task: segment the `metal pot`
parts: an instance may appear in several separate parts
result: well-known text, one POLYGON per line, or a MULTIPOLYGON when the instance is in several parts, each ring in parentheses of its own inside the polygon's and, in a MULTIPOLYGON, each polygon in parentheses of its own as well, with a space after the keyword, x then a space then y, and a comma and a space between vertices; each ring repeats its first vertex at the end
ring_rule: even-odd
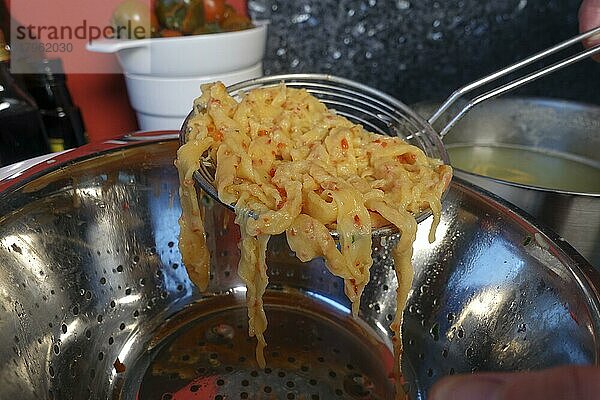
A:
MULTIPOLYGON (((482 103, 465 115, 444 138, 445 146, 449 149, 456 145, 510 145, 572 155, 600 168, 600 107, 561 100, 537 98, 504 98, 482 103)), ((548 189, 525 185, 480 175, 455 168, 455 175, 484 188, 516 205, 556 232, 571 244, 596 267, 600 269, 600 193, 582 193, 548 189)), ((439 106, 434 104, 420 104, 414 108, 423 115, 429 115, 439 106)), ((443 126, 448 120, 437 122, 443 126)))
MULTIPOLYGON (((213 264, 209 289, 199 294, 188 277, 177 248, 179 207, 177 170, 173 167, 178 135, 147 134, 86 146, 52 158, 0 181, 0 341, 0 399, 93 399, 246 398, 390 399, 394 388, 389 377, 392 365, 389 324, 394 312, 396 282, 389 255, 395 236, 376 240, 370 283, 365 290, 358 319, 352 319, 342 281, 328 273, 321 259, 301 264, 289 250, 284 237, 273 237, 267 253, 270 281, 264 303, 269 320, 266 370, 259 370, 254 359, 255 341, 248 337, 244 287, 237 275, 239 231, 229 210, 207 202, 205 212, 213 264)), ((427 238, 431 218, 420 223, 414 258, 416 274, 405 315, 403 368, 413 399, 424 399, 432 384, 443 375, 480 370, 513 370, 536 369, 569 363, 600 365, 600 274, 552 232, 545 231, 512 206, 457 177, 446 198, 436 241, 430 245, 427 238)))

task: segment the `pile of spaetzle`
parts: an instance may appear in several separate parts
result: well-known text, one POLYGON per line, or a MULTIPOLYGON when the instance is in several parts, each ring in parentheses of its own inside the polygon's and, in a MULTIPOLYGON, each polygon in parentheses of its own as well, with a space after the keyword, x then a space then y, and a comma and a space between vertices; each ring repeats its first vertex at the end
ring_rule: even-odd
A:
POLYGON ((451 179, 452 168, 426 156, 422 150, 397 138, 373 134, 332 111, 305 90, 288 88, 284 85, 255 89, 245 94, 240 102, 229 96, 223 83, 202 86, 202 96, 195 101, 195 113, 188 123, 187 142, 179 149, 176 163, 180 174, 182 207, 180 249, 191 279, 202 289, 207 286, 209 274, 209 256, 192 174, 198 169, 201 157, 207 153, 216 163, 215 185, 222 202, 236 205, 236 222, 241 228, 241 258, 237 272, 246 284, 250 335, 257 337, 256 357, 260 367, 265 367, 264 348, 267 323, 262 300, 268 281, 265 251, 270 236, 285 233, 290 247, 303 262, 322 256, 332 273, 344 279, 345 292, 352 303, 353 314, 357 315, 363 290, 368 283, 372 264, 371 249, 371 230, 375 227, 392 224, 401 231, 401 238, 393 252, 399 285, 396 315, 391 327, 395 333, 396 377, 400 377, 400 367, 402 314, 412 282, 413 272, 411 264, 412 249, 417 227, 415 215, 428 208, 434 213, 433 233, 440 217, 440 199, 451 179), (338 231, 339 244, 334 241, 330 230, 338 231))

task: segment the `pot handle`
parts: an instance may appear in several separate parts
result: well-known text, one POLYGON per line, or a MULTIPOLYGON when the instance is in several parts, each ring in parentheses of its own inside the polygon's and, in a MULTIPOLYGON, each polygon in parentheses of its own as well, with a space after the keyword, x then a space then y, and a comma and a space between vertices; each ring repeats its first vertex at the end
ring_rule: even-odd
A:
MULTIPOLYGON (((553 64, 541 68, 524 76, 515 79, 481 94, 468 101, 464 107, 458 111, 440 131, 439 136, 443 139, 450 129, 471 109, 477 104, 505 93, 545 76, 584 59, 600 53, 600 44, 578 53, 570 56, 569 56, 553 64)), ((472 91, 533 63, 541 60, 547 57, 593 36, 600 33, 600 26, 599 26, 531 56, 527 58, 468 84, 455 91, 451 95, 428 120, 430 126, 453 105, 459 98, 472 91)))
POLYGON ((86 48, 88 51, 102 53, 115 53, 121 50, 128 49, 146 47, 150 44, 148 39, 132 40, 124 40, 111 39, 109 40, 97 40, 86 43, 86 48))

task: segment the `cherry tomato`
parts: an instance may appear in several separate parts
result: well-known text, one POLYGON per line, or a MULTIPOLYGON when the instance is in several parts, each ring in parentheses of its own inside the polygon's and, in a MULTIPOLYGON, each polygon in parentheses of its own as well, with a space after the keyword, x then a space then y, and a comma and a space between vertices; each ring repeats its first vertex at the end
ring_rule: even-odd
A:
POLYGON ((208 23, 221 21, 224 17, 225 11, 225 0, 204 0, 204 11, 205 21, 208 23))

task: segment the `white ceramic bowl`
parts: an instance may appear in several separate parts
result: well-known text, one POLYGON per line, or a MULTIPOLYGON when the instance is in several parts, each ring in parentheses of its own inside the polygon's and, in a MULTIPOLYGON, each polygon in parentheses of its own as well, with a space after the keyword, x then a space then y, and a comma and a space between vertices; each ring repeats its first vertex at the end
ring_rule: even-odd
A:
POLYGON ((238 71, 190 78, 176 77, 170 78, 129 74, 125 74, 125 77, 131 104, 137 114, 140 129, 145 130, 179 129, 185 118, 192 109, 193 101, 201 94, 200 85, 211 82, 221 81, 228 86, 232 84, 262 76, 263 70, 261 61, 252 66, 238 71))
POLYGON ((180 130, 186 117, 173 117, 159 116, 136 112, 137 119, 139 128, 143 131, 150 130, 180 130))
POLYGON ((248 68, 261 61, 265 52, 268 21, 254 21, 255 27, 250 29, 240 31, 198 35, 170 38, 159 38, 135 40, 96 40, 86 46, 89 51, 116 54, 124 72, 130 74, 172 77, 195 77, 203 75, 210 75, 248 68))
POLYGON ((221 81, 227 86, 250 79, 262 76, 262 61, 252 66, 238 71, 194 77, 162 77, 131 74, 124 74, 132 107, 137 111, 149 114, 167 116, 186 116, 191 110, 194 99, 200 95, 200 85, 211 82, 221 81))

